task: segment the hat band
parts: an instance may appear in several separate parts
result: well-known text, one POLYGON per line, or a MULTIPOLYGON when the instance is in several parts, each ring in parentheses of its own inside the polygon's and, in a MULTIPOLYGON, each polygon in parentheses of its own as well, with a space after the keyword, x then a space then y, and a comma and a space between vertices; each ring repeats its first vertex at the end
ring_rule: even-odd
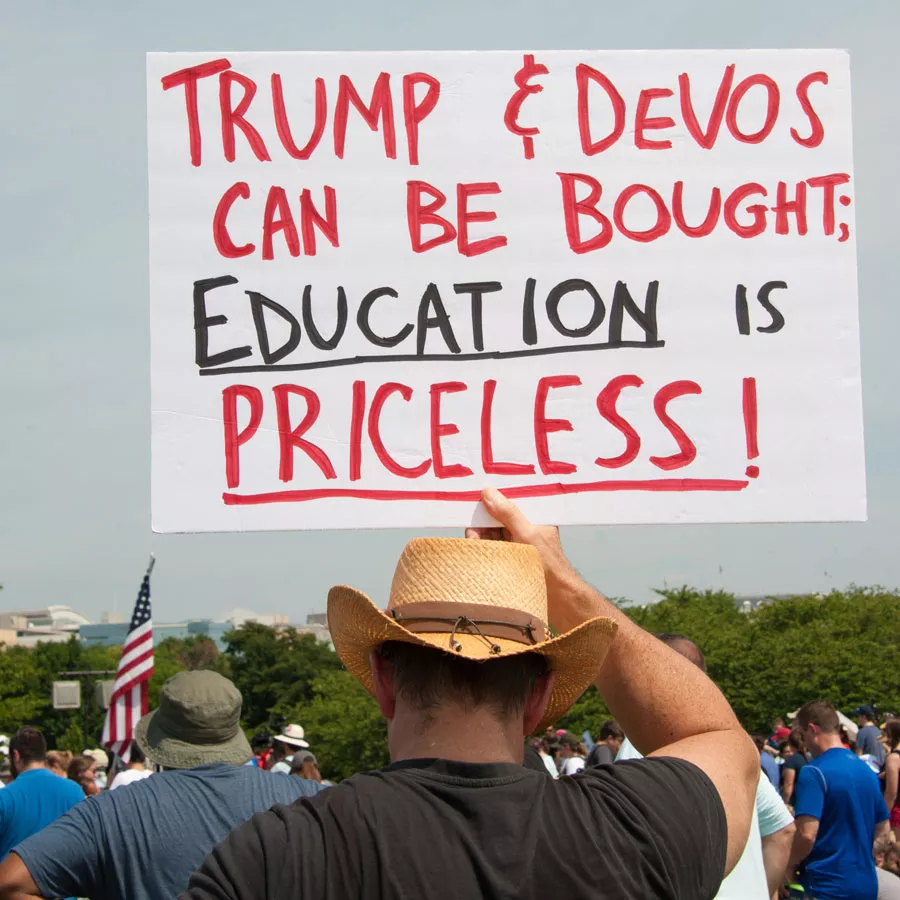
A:
POLYGON ((484 638, 490 637, 508 640, 527 645, 534 645, 547 640, 547 629, 543 622, 524 611, 491 605, 437 601, 427 601, 407 604, 387 610, 388 614, 411 633, 449 633, 451 637, 450 646, 455 649, 455 635, 461 633, 474 634, 484 638))

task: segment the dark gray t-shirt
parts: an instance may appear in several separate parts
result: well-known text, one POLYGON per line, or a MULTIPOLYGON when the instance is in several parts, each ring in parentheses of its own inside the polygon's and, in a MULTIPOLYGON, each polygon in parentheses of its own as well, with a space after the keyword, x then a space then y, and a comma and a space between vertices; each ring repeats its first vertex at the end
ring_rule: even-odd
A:
POLYGON ((254 767, 219 764, 187 770, 166 771, 115 791, 86 799, 45 829, 15 847, 43 897, 89 897, 93 900, 171 900, 187 888, 189 877, 209 852, 238 825, 276 804, 287 804, 318 793, 323 786, 291 775, 275 774, 254 767))
POLYGON ((589 769, 557 779, 513 764, 478 764, 444 760, 408 760, 346 781, 313 798, 255 816, 220 843, 195 873, 182 900, 433 900, 534 900, 605 897, 621 900, 710 900, 720 887, 725 861, 727 830, 723 805, 710 779, 694 765, 677 759, 652 758, 589 769))

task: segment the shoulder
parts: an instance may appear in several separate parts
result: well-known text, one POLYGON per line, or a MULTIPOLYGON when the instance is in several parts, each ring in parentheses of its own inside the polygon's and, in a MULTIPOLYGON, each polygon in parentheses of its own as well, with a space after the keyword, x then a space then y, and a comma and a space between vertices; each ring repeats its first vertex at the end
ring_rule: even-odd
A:
POLYGON ((571 780, 599 794, 601 800, 605 800, 612 789, 630 797, 633 802, 658 807, 660 795, 669 796, 673 801, 697 805, 711 805, 722 809, 718 793, 709 778, 696 766, 684 760, 666 757, 655 757, 620 761, 611 766, 581 771, 571 780))
POLYGON ((75 803, 85 799, 85 794, 81 787, 75 782, 68 779, 62 779, 57 776, 52 776, 65 783, 65 788, 63 794, 71 798, 75 803))
POLYGON ((798 785, 804 784, 815 783, 821 784, 824 777, 818 762, 815 760, 810 760, 807 764, 799 769, 797 773, 797 779, 798 785))
POLYGON ((67 778, 62 778, 50 772, 35 773, 27 785, 22 785, 23 795, 33 791, 46 797, 56 797, 76 803, 84 799, 85 795, 81 787, 74 781, 67 778))
POLYGON ((324 789, 324 785, 286 773, 269 771, 257 767, 247 766, 238 767, 236 777, 251 786, 267 792, 274 798, 273 802, 289 804, 301 798, 314 796, 324 789))

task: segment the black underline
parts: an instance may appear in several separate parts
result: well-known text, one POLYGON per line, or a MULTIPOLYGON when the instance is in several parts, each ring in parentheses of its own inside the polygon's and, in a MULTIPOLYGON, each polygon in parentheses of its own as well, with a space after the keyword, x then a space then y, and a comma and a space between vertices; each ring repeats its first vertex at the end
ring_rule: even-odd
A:
POLYGON ((463 353, 373 355, 338 359, 326 359, 294 364, 252 365, 227 366, 199 369, 200 376, 277 371, 299 371, 375 363, 426 361, 436 362, 453 361, 496 360, 625 348, 648 349, 665 347, 665 340, 649 341, 622 341, 572 345, 556 347, 533 348, 511 351, 502 351, 463 353))

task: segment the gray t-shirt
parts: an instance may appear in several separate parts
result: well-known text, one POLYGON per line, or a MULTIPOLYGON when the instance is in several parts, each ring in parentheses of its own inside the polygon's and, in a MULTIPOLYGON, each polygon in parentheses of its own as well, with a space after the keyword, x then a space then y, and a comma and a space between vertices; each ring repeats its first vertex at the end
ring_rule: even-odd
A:
POLYGON ((317 794, 323 786, 295 776, 275 774, 256 768, 218 764, 187 770, 166 771, 122 789, 86 799, 49 826, 15 847, 43 897, 89 897, 93 900, 171 900, 186 889, 190 875, 217 844, 255 813, 317 794))
POLYGON ((608 744, 604 743, 597 743, 591 751, 586 762, 586 767, 593 767, 601 765, 610 764, 614 763, 614 757, 608 744))
POLYGON ((877 741, 881 734, 880 730, 875 724, 870 724, 859 728, 857 736, 856 745, 857 752, 861 755, 870 754, 883 766, 885 758, 885 753, 884 746, 877 741))

